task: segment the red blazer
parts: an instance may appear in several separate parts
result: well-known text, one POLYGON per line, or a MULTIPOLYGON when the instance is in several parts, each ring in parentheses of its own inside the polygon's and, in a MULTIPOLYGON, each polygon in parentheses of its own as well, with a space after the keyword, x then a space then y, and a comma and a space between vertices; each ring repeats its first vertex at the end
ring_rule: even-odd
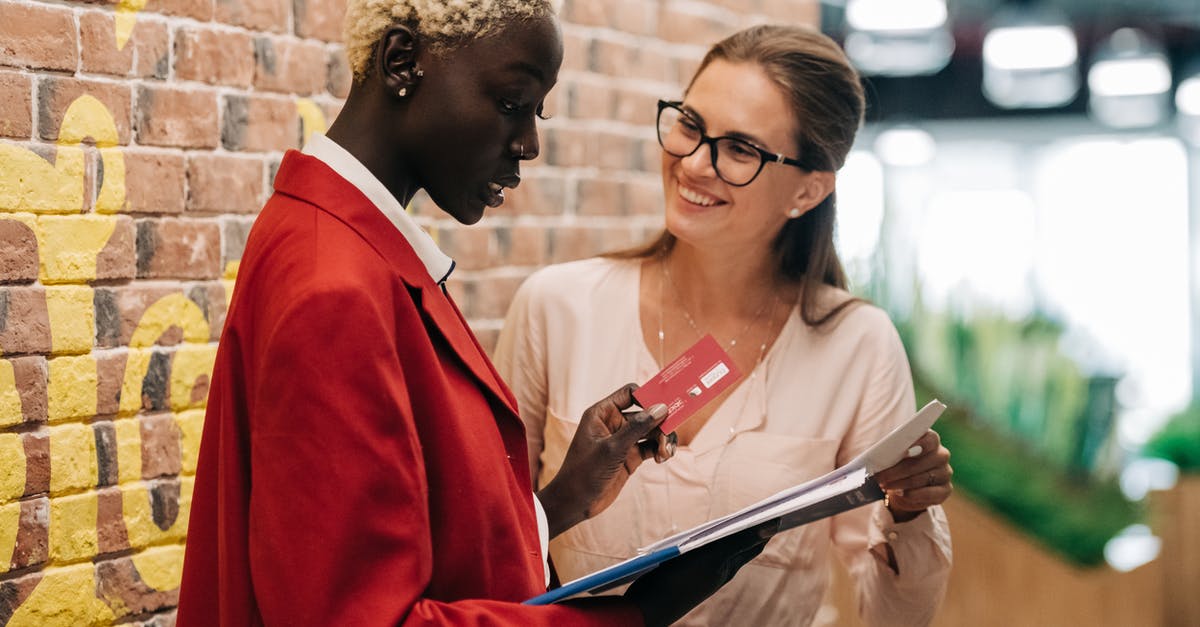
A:
POLYGON ((401 233, 359 191, 317 159, 290 150, 279 167, 274 193, 250 232, 214 368, 193 499, 177 622, 180 627, 271 625, 521 624, 550 625, 641 623, 640 613, 621 599, 601 599, 582 604, 535 607, 518 603, 545 590, 523 429, 513 399, 451 300, 432 279, 401 233))

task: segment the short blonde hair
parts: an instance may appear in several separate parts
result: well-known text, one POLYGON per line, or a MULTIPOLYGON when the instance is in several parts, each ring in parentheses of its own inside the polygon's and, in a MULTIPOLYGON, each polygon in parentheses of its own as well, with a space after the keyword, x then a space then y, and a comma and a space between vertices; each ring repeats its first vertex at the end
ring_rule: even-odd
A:
POLYGON ((503 22, 513 19, 532 19, 555 14, 556 0, 349 0, 344 23, 346 51, 355 82, 360 82, 367 76, 375 47, 387 29, 396 24, 404 25, 430 40, 431 50, 436 53, 443 52, 459 43, 484 37, 496 31, 503 22))

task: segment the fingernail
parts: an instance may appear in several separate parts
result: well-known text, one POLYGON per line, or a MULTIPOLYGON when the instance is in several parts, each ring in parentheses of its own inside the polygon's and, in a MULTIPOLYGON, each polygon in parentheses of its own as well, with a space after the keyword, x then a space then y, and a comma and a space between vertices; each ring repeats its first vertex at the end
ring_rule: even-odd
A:
POLYGON ((677 448, 676 441, 672 440, 668 442, 668 448, 671 456, 675 455, 677 448))
POLYGON ((915 445, 908 449, 907 454, 909 458, 915 457, 921 454, 923 450, 920 445, 915 445))
POLYGON ((652 406, 647 410, 655 420, 666 417, 668 413, 667 405, 660 403, 652 406))

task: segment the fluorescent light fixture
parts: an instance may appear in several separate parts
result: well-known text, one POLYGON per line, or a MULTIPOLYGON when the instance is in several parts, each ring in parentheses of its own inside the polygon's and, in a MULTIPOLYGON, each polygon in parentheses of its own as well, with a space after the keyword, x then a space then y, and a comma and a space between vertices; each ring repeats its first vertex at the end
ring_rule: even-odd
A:
POLYGON ((986 66, 1001 70, 1043 70, 1073 67, 1078 59, 1077 40, 1072 30, 1064 25, 1025 25, 1000 27, 987 32, 983 45, 983 57, 986 66))
POLYGON ((1072 30, 1064 24, 1045 21, 1033 21, 1035 17, 1021 15, 991 29, 985 36, 983 46, 983 92, 990 102, 1001 108, 1045 108, 1061 106, 1068 103, 1074 98, 1080 87, 1077 41, 1072 30))
POLYGON ((896 127, 884 131, 878 135, 874 144, 875 153, 883 163, 890 166, 913 167, 925 165, 933 161, 936 151, 936 143, 932 135, 921 129, 914 127, 896 127))
POLYGON ((1106 38, 1096 50, 1093 63, 1088 72, 1089 100, 1089 111, 1096 120, 1114 128, 1130 128, 1151 126, 1161 123, 1168 115, 1169 104, 1167 95, 1171 88, 1172 78, 1170 66, 1159 45, 1145 33, 1133 28, 1120 28, 1106 38))
POLYGON ((945 0, 850 0, 846 6, 845 18, 849 27, 857 31, 887 32, 926 31, 937 29, 946 25, 948 14, 945 0))
POLYGON ((1176 90, 1175 97, 1175 103, 1178 113, 1182 115, 1200 117, 1200 75, 1196 75, 1188 78, 1181 82, 1176 90))
MULTIPOLYGON (((1175 94, 1176 118, 1180 134, 1187 143, 1194 147, 1200 147, 1200 73, 1184 80, 1177 86, 1175 94)), ((1195 270, 1200 277, 1200 266, 1195 270)), ((1196 258, 1200 261, 1200 255, 1196 258)))
POLYGON ((860 72, 866 75, 901 76, 928 75, 941 71, 950 61, 955 45, 947 24, 948 16, 945 0, 850 0, 846 6, 847 31, 844 46, 847 55, 860 72))
POLYGON ((1142 58, 1114 59, 1100 61, 1092 65, 1088 74, 1088 87, 1093 96, 1107 96, 1114 97, 1127 96, 1158 95, 1168 93, 1171 85, 1171 71, 1165 58, 1156 55, 1142 58))

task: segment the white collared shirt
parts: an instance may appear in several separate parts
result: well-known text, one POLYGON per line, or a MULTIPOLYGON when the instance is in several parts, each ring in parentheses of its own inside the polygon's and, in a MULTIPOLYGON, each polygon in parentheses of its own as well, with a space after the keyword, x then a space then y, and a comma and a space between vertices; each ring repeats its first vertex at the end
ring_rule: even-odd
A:
MULTIPOLYGON (((304 154, 315 157, 356 188, 382 212, 407 240, 435 282, 443 285, 455 267, 455 262, 439 248, 431 236, 416 223, 401 204, 383 184, 360 161, 344 148, 321 133, 313 133, 303 149, 304 154)), ((548 544, 548 521, 543 507, 534 494, 533 501, 535 507, 545 580, 549 585, 548 544)))

